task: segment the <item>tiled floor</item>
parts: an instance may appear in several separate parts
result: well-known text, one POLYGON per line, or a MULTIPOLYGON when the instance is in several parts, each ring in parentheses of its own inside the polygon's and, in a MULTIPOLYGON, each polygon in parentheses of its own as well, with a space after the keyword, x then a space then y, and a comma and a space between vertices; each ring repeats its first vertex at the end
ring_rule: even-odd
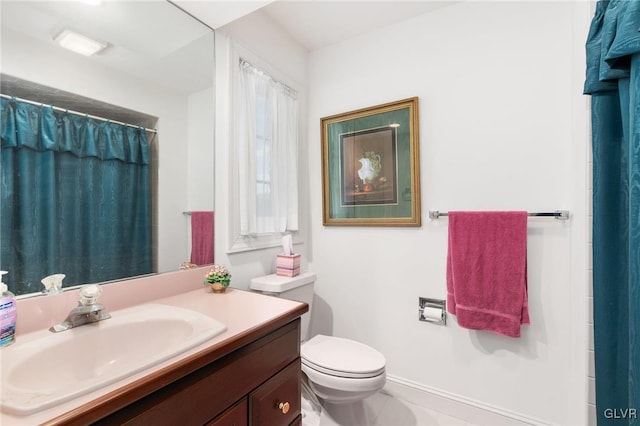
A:
POLYGON ((444 426, 472 426, 463 420, 446 415, 431 409, 424 408, 396 398, 381 392, 365 400, 365 405, 370 411, 370 417, 373 421, 372 425, 379 426, 429 426, 433 425, 444 426))
POLYGON ((369 421, 369 425, 357 425, 352 423, 346 424, 341 424, 334 420, 324 411, 320 415, 319 419, 315 412, 308 412, 306 417, 303 421, 303 426, 433 426, 471 426, 471 424, 463 420, 446 415, 433 410, 418 406, 396 398, 387 394, 383 391, 368 398, 364 401, 364 407, 369 421))

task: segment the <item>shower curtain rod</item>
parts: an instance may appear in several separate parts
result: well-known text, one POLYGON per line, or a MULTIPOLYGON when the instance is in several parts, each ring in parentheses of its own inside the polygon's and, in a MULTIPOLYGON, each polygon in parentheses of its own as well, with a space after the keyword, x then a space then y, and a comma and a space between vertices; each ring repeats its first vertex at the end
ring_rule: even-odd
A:
MULTIPOLYGON (((534 217, 553 217, 559 220, 569 220, 569 210, 557 210, 552 212, 529 212, 527 216, 534 217)), ((429 219, 437 219, 442 216, 448 216, 448 212, 442 212, 436 210, 432 211, 429 211, 429 219)))
POLYGON ((33 101, 26 99, 8 95, 0 94, 0 97, 8 99, 13 99, 34 105, 44 106, 48 106, 55 110, 66 112, 76 115, 81 116, 87 117, 98 120, 102 121, 106 121, 130 127, 137 128, 141 128, 148 132, 153 133, 157 133, 157 130, 118 121, 106 118, 84 113, 55 106, 33 101))

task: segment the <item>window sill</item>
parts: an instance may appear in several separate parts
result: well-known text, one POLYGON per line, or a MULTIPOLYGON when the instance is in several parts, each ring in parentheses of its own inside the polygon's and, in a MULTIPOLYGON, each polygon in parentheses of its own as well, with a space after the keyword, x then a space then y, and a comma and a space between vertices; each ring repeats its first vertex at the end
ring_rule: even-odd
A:
POLYGON ((282 238, 286 235, 290 234, 292 237, 294 246, 297 245, 304 244, 300 237, 299 232, 290 232, 288 233, 283 233, 271 234, 256 236, 238 236, 235 240, 231 242, 230 246, 227 251, 228 254, 236 253, 259 250, 282 246, 282 238))

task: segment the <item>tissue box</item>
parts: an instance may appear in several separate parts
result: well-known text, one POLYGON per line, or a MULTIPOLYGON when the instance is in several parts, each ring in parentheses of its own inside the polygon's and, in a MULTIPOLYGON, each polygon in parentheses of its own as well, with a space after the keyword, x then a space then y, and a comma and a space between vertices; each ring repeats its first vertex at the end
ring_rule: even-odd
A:
POLYGON ((300 267, 292 269, 280 268, 276 268, 276 275, 280 276, 293 277, 294 277, 300 274, 300 267))
POLYGON ((290 255, 278 254, 276 261, 276 275, 285 276, 291 277, 299 275, 300 271, 300 254, 294 254, 290 255))

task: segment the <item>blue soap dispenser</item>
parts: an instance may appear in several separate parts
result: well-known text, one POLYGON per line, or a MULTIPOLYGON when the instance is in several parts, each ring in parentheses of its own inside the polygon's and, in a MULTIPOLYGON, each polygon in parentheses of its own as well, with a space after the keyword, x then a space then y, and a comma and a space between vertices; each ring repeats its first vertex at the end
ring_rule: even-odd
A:
POLYGON ((9 291, 7 285, 2 280, 2 276, 8 272, 6 271, 0 271, 0 347, 5 347, 15 342, 15 334, 17 315, 15 298, 14 294, 9 291))

